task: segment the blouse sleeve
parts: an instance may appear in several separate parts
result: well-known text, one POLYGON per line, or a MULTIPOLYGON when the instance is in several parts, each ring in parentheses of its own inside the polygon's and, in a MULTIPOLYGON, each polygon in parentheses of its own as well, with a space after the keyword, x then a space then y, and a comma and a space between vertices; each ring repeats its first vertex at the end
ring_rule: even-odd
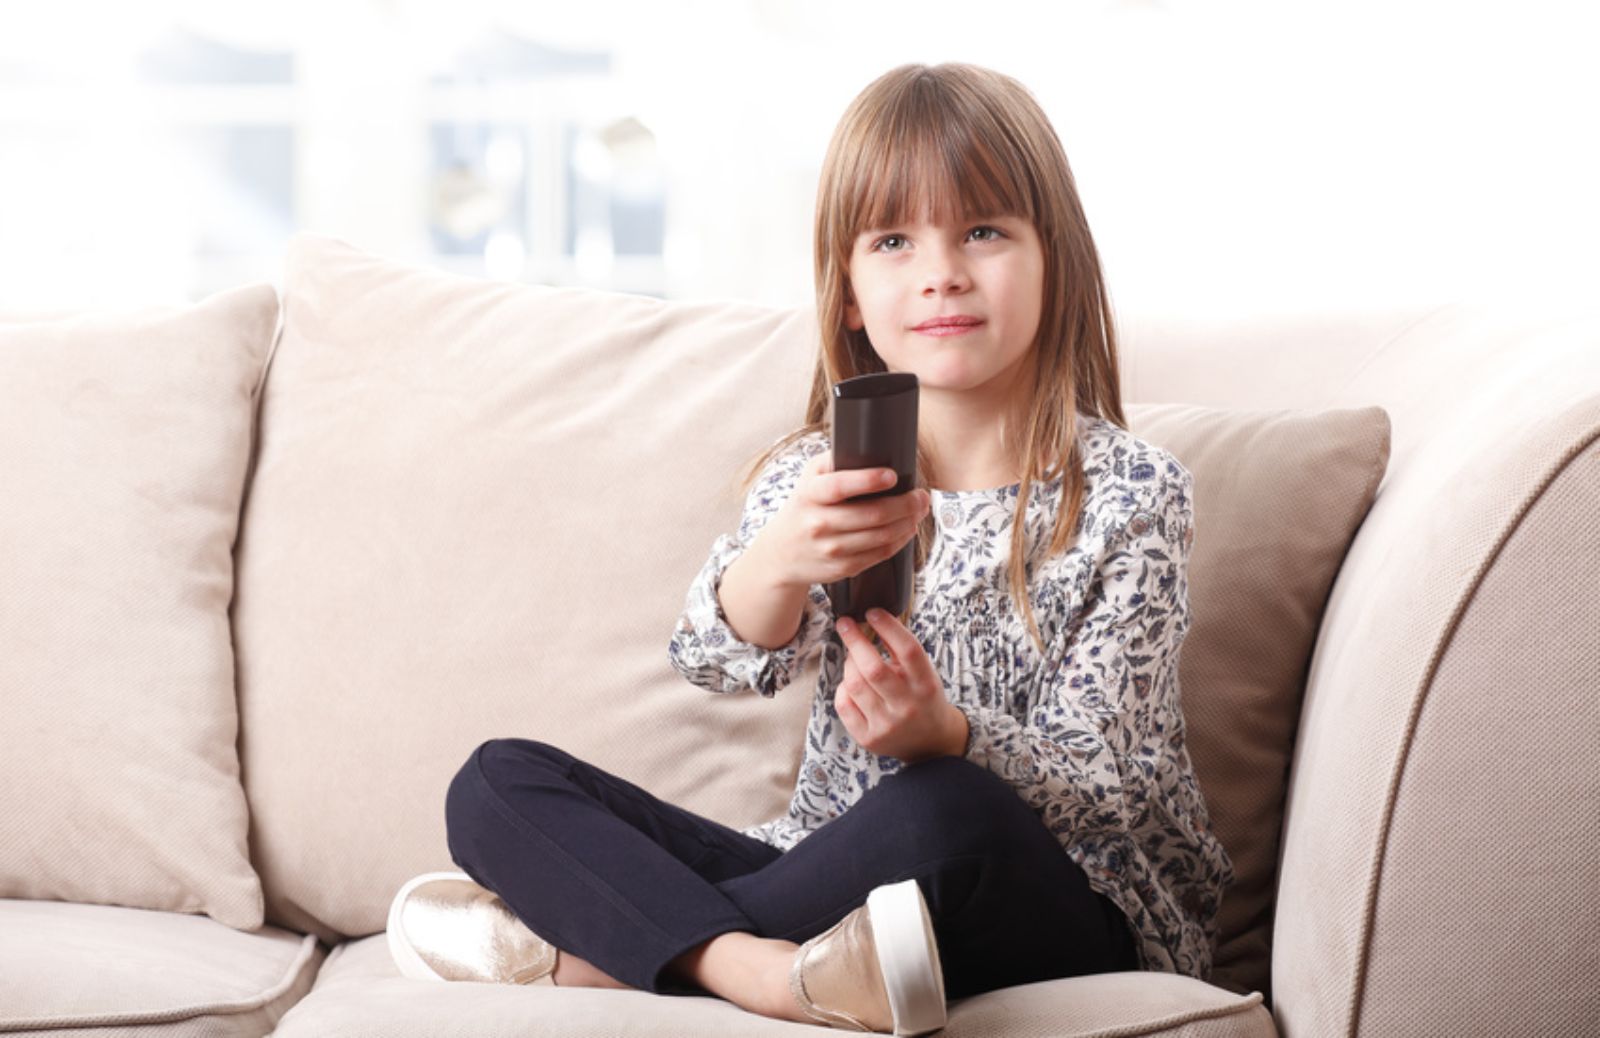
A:
POLYGON ((1081 619, 1063 631, 1046 666, 1056 669, 1029 710, 1027 724, 996 708, 961 705, 970 722, 966 756, 1007 780, 1061 840, 1105 831, 1130 832, 1141 810, 1141 789, 1160 765, 1164 733, 1152 727, 1157 705, 1177 696, 1178 650, 1190 624, 1187 579, 1193 524, 1192 475, 1174 459, 1168 461, 1154 493, 1130 512, 1118 534, 1113 536, 1086 593, 1081 619))
POLYGON ((729 625, 718 595, 724 572, 744 551, 793 491, 808 460, 828 449, 826 441, 808 436, 767 463, 747 496, 737 532, 716 537, 707 559, 689 587, 684 608, 667 648, 671 664, 690 682, 712 693, 732 693, 751 688, 767 699, 775 696, 817 654, 832 625, 831 603, 822 584, 810 585, 797 634, 785 645, 771 650, 739 639, 729 625))

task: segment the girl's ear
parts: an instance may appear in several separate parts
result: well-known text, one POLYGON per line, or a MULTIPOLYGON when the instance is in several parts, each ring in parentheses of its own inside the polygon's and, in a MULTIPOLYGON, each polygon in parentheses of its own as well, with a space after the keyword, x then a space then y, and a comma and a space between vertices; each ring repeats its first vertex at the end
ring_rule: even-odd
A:
POLYGON ((862 330, 865 325, 859 307, 856 303, 853 292, 847 284, 845 288, 845 301, 844 314, 847 327, 851 330, 862 330))

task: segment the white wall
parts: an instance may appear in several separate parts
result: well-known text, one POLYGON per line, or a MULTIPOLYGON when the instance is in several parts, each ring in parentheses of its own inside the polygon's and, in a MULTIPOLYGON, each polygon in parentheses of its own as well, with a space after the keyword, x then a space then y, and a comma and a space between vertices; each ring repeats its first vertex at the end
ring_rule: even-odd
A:
POLYGON ((751 35, 722 40, 726 56, 696 46, 642 47, 634 60, 642 83, 697 64, 670 100, 675 166, 686 203, 675 229, 697 245, 699 263, 680 289, 800 304, 811 292, 810 220, 818 165, 839 111, 875 75, 903 61, 974 60, 1018 77, 1039 97, 1062 137, 1117 299, 1186 308, 1307 304, 1468 297, 1489 294, 1588 294, 1600 278, 1600 71, 1595 24, 1578 4, 1196 2, 1159 4, 926 3, 873 5, 837 2, 807 4, 804 25, 794 5, 763 5, 785 14, 756 22, 751 35))
MULTIPOLYGON (((1062 136, 1119 306, 1194 310, 1376 303, 1485 296, 1586 297, 1600 274, 1597 33, 1585 6, 1574 3, 1270 3, 1251 0, 1065 3, 952 0, 513 3, 503 0, 250 4, 193 3, 94 4, 81 1, 40 7, 0 3, 0 62, 21 51, 85 63, 72 33, 89 23, 124 41, 164 17, 247 43, 294 48, 302 78, 322 91, 317 110, 301 113, 296 223, 391 255, 427 259, 419 218, 422 102, 410 86, 436 56, 490 20, 552 44, 612 50, 618 75, 601 103, 636 115, 656 131, 669 181, 666 295, 807 305, 812 293, 811 222, 817 169, 838 114, 868 81, 900 62, 973 61, 1018 77, 1037 94, 1062 136)), ((279 255, 243 257, 236 266, 199 272, 161 241, 161 227, 181 223, 183 199, 113 182, 138 164, 135 139, 129 160, 5 151, 6 131, 28 123, 28 97, 0 91, 0 310, 110 297, 107 283, 120 279, 123 300, 186 295, 253 277, 277 280, 279 255)), ((105 112, 118 118, 116 76, 106 75, 105 112)), ((98 68, 114 68, 114 51, 101 51, 98 68)))

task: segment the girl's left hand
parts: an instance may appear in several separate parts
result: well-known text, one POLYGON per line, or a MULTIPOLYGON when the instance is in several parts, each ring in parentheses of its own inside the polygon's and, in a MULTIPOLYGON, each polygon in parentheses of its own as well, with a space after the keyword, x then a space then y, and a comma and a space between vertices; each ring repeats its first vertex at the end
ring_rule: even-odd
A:
POLYGON ((965 714, 947 700, 940 676, 920 643, 897 618, 880 610, 869 610, 868 620, 891 657, 886 661, 861 626, 844 617, 835 622, 847 651, 844 673, 835 695, 835 708, 850 735, 870 752, 899 759, 908 764, 940 755, 962 756, 967 742, 967 722, 965 714))

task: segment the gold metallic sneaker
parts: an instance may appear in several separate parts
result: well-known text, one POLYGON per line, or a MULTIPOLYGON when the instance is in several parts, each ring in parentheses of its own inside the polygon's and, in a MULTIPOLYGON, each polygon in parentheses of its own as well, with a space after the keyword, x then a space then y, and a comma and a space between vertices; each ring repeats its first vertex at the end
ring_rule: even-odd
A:
POLYGON ((393 899, 388 916, 387 939, 392 958, 403 975, 416 979, 552 985, 559 949, 532 932, 499 897, 461 872, 432 872, 409 879, 393 899))
POLYGON ((863 906, 852 911, 831 928, 800 945, 790 972, 790 987, 798 1004, 808 1016, 833 1028, 917 1036, 942 1028, 946 1022, 946 999, 935 935, 925 902, 915 879, 874 888, 863 906))

